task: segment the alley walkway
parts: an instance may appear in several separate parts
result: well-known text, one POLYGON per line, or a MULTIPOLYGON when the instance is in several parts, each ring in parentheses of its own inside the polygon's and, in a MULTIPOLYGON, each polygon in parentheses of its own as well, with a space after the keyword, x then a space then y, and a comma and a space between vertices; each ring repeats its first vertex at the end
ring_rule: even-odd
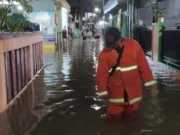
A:
MULTIPOLYGON (((26 131, 29 130, 28 134, 31 135, 172 135, 180 135, 180 109, 179 105, 180 101, 180 79, 178 74, 172 72, 165 66, 161 64, 152 62, 148 57, 148 59, 154 74, 158 82, 159 94, 155 99, 151 98, 149 92, 144 91, 144 97, 139 114, 138 118, 134 119, 124 119, 120 122, 115 124, 109 124, 101 117, 104 115, 107 105, 105 101, 96 98, 95 75, 97 66, 98 54, 103 47, 101 43, 97 45, 94 41, 89 41, 84 45, 77 39, 75 39, 72 44, 70 42, 68 45, 62 46, 56 49, 56 52, 51 52, 45 53, 45 65, 49 65, 44 72, 37 76, 34 85, 35 96, 33 100, 37 106, 32 110, 28 110, 30 114, 25 117, 28 117, 22 124, 30 123, 26 127, 26 131), (46 86, 44 91, 43 78, 46 86)), ((18 126, 17 122, 20 117, 25 118, 22 111, 20 116, 17 110, 11 117, 15 114, 19 116, 16 120, 9 120, 11 129, 12 135, 21 135, 15 133, 19 132, 16 128, 20 130, 20 126, 18 126)), ((19 108, 29 99, 27 95, 23 100, 19 108)))

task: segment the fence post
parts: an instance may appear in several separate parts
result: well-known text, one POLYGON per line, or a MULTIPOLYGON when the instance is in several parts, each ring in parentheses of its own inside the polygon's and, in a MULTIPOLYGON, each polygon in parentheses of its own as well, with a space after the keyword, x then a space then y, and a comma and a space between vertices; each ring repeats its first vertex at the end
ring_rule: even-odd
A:
POLYGON ((159 37, 158 35, 159 40, 158 45, 159 45, 158 52, 158 61, 162 62, 162 35, 164 24, 165 23, 159 23, 159 28, 158 26, 159 30, 159 37))
POLYGON ((6 86, 6 82, 5 67, 4 56, 3 45, 3 41, 0 41, 0 112, 2 112, 6 106, 7 104, 7 97, 6 86))
POLYGON ((164 23, 154 23, 152 27, 152 60, 155 61, 161 61, 161 44, 162 40, 161 42, 162 36, 162 29, 164 25, 162 24, 164 23))
POLYGON ((28 72, 29 70, 28 74, 28 78, 31 79, 33 78, 34 74, 34 69, 33 56, 33 44, 31 44, 28 48, 28 55, 27 53, 28 57, 29 61, 28 59, 29 62, 28 67, 28 72))

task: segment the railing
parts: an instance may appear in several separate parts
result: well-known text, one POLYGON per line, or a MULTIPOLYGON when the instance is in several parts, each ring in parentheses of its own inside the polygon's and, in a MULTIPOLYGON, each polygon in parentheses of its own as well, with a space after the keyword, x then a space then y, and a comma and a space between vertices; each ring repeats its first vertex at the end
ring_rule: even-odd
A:
POLYGON ((134 37, 140 44, 147 55, 151 56, 152 54, 152 30, 149 30, 145 28, 137 27, 136 29, 135 27, 134 33, 134 37))
POLYGON ((162 41, 161 54, 161 58, 163 62, 172 66, 176 68, 180 69, 180 31, 178 30, 166 30, 168 31, 163 31, 162 34, 162 41))
POLYGON ((38 71, 42 68, 43 64, 43 51, 42 44, 43 38, 41 33, 30 33, 28 34, 19 36, 0 40, 0 112, 4 110, 13 99, 18 96, 18 95, 22 90, 38 71))
POLYGON ((33 51, 33 67, 34 65, 33 69, 35 70, 33 70, 34 76, 38 71, 38 70, 42 68, 43 64, 43 52, 42 48, 43 50, 42 46, 42 42, 37 42, 39 43, 36 43, 32 45, 33 51))

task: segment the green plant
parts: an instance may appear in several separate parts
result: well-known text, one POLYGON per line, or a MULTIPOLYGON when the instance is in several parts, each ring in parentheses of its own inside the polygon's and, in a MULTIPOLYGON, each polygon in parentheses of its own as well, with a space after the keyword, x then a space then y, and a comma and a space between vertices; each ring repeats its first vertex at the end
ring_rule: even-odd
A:
POLYGON ((165 17, 166 15, 166 13, 164 12, 159 11, 159 13, 158 11, 156 15, 159 19, 161 17, 165 17))
POLYGON ((32 25, 29 21, 28 22, 26 17, 23 17, 22 13, 17 13, 18 11, 17 6, 19 6, 12 3, 17 2, 23 7, 23 8, 26 13, 31 13, 33 10, 32 6, 30 6, 28 2, 25 0, 6 0, 10 3, 7 5, 5 5, 5 4, 1 6, 0 11, 0 31, 3 32, 1 31, 13 32, 17 32, 24 31, 24 28, 27 27, 31 27, 32 25), (22 18, 20 19, 18 19, 18 16, 22 18))
POLYGON ((158 2, 158 0, 155 0, 157 1, 153 4, 149 6, 149 10, 153 13, 153 16, 155 19, 156 22, 158 19, 158 18, 165 17, 166 16, 166 12, 161 11, 165 9, 159 9, 158 2))
POLYGON ((159 10, 155 7, 157 6, 152 5, 150 7, 149 5, 149 10, 154 14, 152 15, 157 14, 155 13, 159 10))
POLYGON ((16 13, 11 16, 8 16, 7 19, 5 27, 5 31, 14 32, 23 32, 25 28, 30 28, 34 25, 29 21, 21 14, 16 13))

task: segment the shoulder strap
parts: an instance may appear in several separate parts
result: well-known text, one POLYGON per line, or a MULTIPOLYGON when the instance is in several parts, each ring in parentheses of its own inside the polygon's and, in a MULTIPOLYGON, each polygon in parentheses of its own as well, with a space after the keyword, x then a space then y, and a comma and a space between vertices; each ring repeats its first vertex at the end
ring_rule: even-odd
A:
POLYGON ((122 55, 124 50, 124 45, 121 49, 120 47, 115 48, 116 52, 118 53, 118 57, 116 63, 117 64, 113 66, 111 71, 109 75, 109 77, 112 76, 112 75, 115 71, 118 66, 119 66, 122 55))

